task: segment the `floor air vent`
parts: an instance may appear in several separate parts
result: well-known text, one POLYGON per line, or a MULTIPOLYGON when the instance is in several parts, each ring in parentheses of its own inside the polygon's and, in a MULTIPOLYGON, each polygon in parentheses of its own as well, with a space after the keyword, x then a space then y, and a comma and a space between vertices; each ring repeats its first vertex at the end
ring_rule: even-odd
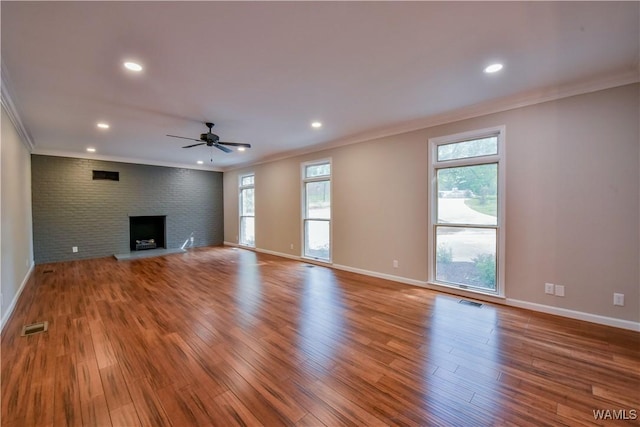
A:
POLYGON ((459 300, 459 303, 471 306, 477 307, 481 307, 482 305, 482 304, 477 302, 466 300, 459 300))
POLYGON ((43 321, 45 322, 41 322, 28 325, 24 326, 22 330, 21 336, 28 336, 33 335, 39 333, 46 332, 48 329, 48 321, 43 321))

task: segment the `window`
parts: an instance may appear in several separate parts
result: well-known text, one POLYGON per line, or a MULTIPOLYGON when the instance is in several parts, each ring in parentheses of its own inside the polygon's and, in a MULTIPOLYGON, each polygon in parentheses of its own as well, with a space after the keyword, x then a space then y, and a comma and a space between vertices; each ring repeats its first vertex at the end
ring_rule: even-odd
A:
POLYGON ((240 206, 239 210, 240 216, 239 227, 240 225, 239 240, 239 244, 244 246, 255 247, 255 203, 254 199, 255 195, 255 177, 252 173, 251 175, 245 175, 240 177, 240 191, 239 198, 240 206))
POLYGON ((331 240, 331 164, 329 159, 321 162, 306 163, 302 165, 303 187, 303 210, 302 214, 303 222, 303 256, 329 262, 331 258, 331 252, 330 248, 331 240))
POLYGON ((432 180, 432 189, 429 244, 430 264, 430 279, 432 283, 487 293, 503 295, 504 269, 504 172, 505 168, 504 145, 504 127, 499 127, 439 138, 430 139, 431 151, 430 176, 432 180))

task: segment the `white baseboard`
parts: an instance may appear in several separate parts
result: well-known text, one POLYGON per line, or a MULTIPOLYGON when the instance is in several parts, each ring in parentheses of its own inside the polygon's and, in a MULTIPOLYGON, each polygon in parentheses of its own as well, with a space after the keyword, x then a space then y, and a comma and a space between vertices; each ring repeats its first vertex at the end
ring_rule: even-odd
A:
POLYGON ((30 278, 35 266, 35 265, 32 261, 29 268, 19 288, 10 304, 7 308, 6 312, 2 313, 2 318, 0 322, 0 333, 1 333, 5 325, 11 316, 14 310, 18 300, 26 284, 30 278))
MULTIPOLYGON (((263 253, 276 256, 295 260, 303 262, 308 261, 302 257, 270 250, 253 247, 249 247, 230 242, 224 241, 222 245, 229 246, 244 249, 256 252, 263 253)), ((330 266, 330 264, 322 264, 325 265, 330 266)))
POLYGON ((265 249, 255 248, 255 251, 258 252, 267 254, 281 257, 295 260, 303 262, 305 261, 302 257, 290 254, 282 253, 265 249))
POLYGON ((384 279, 392 281, 406 284, 415 286, 426 287, 426 282, 393 275, 366 270, 338 264, 333 264, 332 266, 337 269, 373 277, 384 279))
POLYGON ((507 305, 560 316, 589 322, 609 326, 640 332, 640 322, 629 321, 621 319, 583 312, 567 309, 539 304, 520 300, 508 299, 505 302, 507 305))
POLYGON ((640 322, 635 322, 594 314, 582 312, 524 301, 472 292, 465 291, 461 289, 449 288, 433 285, 427 282, 381 273, 345 266, 333 264, 334 268, 374 277, 385 279, 410 285, 422 287, 439 292, 448 293, 463 297, 521 308, 589 322, 609 326, 640 332, 640 322))
MULTIPOLYGON (((373 277, 384 279, 396 282, 425 288, 439 292, 452 294, 463 297, 470 298, 482 301, 506 305, 578 320, 640 332, 640 322, 635 322, 594 314, 582 312, 513 299, 465 291, 453 288, 444 288, 440 286, 436 286, 424 281, 351 267, 343 265, 321 263, 328 267, 373 277)), ((254 248, 246 248, 259 252, 296 260, 303 262, 314 262, 301 257, 269 250, 254 248)), ((244 248, 236 244, 228 242, 224 242, 225 245, 244 248)))

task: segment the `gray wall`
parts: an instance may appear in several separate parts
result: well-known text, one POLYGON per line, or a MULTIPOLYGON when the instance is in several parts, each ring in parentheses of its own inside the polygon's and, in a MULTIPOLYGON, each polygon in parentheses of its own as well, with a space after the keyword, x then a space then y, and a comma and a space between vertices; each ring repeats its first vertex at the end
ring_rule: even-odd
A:
POLYGON ((194 246, 217 245, 223 243, 223 207, 222 172, 217 172, 48 156, 32 155, 32 186, 34 251, 35 263, 41 263, 108 256, 118 253, 129 253, 129 216, 166 215, 166 248, 180 248, 190 237, 194 236, 194 246), (92 180, 92 170, 118 171, 121 181, 92 180), (73 245, 79 248, 77 253, 72 252, 73 245))

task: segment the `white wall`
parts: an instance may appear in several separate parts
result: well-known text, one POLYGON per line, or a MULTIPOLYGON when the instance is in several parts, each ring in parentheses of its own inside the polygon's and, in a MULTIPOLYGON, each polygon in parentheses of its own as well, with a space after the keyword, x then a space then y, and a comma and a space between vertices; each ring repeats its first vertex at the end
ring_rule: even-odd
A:
POLYGON ((640 322, 640 140, 638 124, 640 97, 640 85, 634 84, 525 107, 443 125, 226 172, 224 176, 225 222, 225 242, 235 243, 238 232, 238 175, 251 171, 256 175, 256 249, 294 256, 300 256, 300 162, 329 157, 333 158, 333 263, 344 267, 363 270, 373 274, 398 276, 408 282, 423 283, 427 281, 428 190, 428 138, 501 125, 506 125, 507 186, 506 199, 506 301, 581 313, 632 322, 640 322), (565 285, 565 298, 543 294, 545 281, 565 285), (613 292, 625 293, 625 307, 612 306, 613 292), (393 259, 399 260, 399 268, 392 268, 393 259))
POLYGON ((1 220, 0 230, 1 250, 0 290, 2 294, 1 317, 1 326, 4 326, 33 267, 33 244, 31 204, 31 166, 30 153, 22 142, 3 105, 1 120, 0 157, 1 196, 1 220))

